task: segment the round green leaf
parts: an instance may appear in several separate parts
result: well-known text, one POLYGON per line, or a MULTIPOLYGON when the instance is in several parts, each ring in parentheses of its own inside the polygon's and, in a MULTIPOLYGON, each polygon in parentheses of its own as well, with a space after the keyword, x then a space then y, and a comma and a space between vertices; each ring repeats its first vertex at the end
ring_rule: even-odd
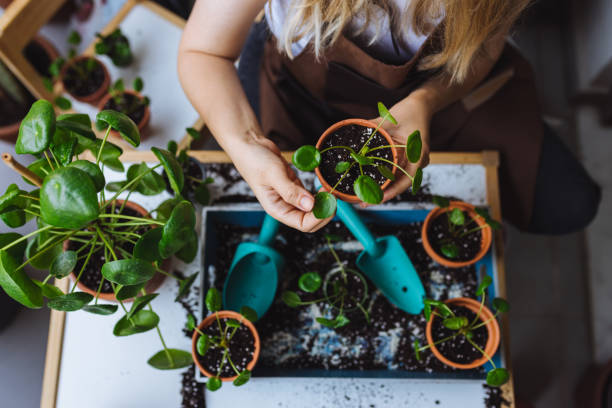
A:
POLYGON ((128 169, 127 176, 127 181, 130 182, 139 177, 140 177, 139 181, 135 184, 134 189, 144 195, 156 195, 165 190, 166 186, 165 182, 162 176, 154 171, 151 171, 145 162, 133 165, 128 169))
MULTIPOLYGON (((23 268, 17 269, 21 264, 26 245, 18 245, 18 247, 14 247, 7 250, 0 250, 0 285, 7 295, 28 308, 40 308, 43 304, 43 300, 42 289, 31 280, 24 271, 23 268)), ((9 234, 2 234, 3 238, 9 236, 9 234)), ((6 245, 8 243, 3 243, 2 246, 6 245)), ((20 235, 15 234, 18 238, 20 235)))
POLYGON ((142 284, 148 281, 154 276, 156 271, 150 263, 146 261, 136 258, 131 259, 125 259, 107 262, 102 267, 101 271, 104 278, 114 283, 126 286, 130 286, 142 284))
POLYGON ((446 244, 441 246, 440 250, 444 256, 450 259, 453 259, 457 257, 459 253, 459 249, 458 248, 454 243, 449 243, 451 244, 446 244))
POLYGON ((301 275, 299 279, 298 284, 299 288, 304 291, 309 293, 313 293, 317 291, 320 287, 322 282, 321 276, 316 272, 309 272, 301 275))
POLYGON ((222 381, 217 377, 212 377, 207 381, 206 386, 206 387, 209 391, 213 392, 221 388, 222 384, 222 381))
POLYGON ((185 326, 187 330, 192 331, 195 329, 196 325, 195 319, 193 315, 191 314, 189 314, 187 320, 186 326, 185 326))
POLYGON ((350 168, 351 164, 351 163, 346 161, 342 161, 337 163, 335 168, 335 172, 341 174, 348 170, 350 168))
POLYGON ((208 205, 210 202, 210 193, 208 187, 205 183, 200 183, 194 192, 194 197, 196 201, 200 204, 204 206, 208 205))
POLYGON ((452 316, 454 317, 449 317, 443 320, 443 325, 447 328, 451 330, 459 330, 467 326, 469 322, 468 323, 468 319, 464 316, 452 316))
POLYGON ((133 80, 133 89, 137 92, 141 92, 143 88, 144 84, 142 78, 138 77, 133 80))
POLYGON ((110 315, 114 314, 117 310, 118 309, 118 305, 100 304, 96 305, 88 305, 84 306, 82 310, 93 314, 104 315, 110 315))
POLYGON ((487 288, 493 283, 492 279, 490 276, 486 275, 484 277, 483 275, 481 282, 478 287, 476 291, 476 295, 478 296, 482 296, 487 288))
POLYGON ((449 206, 450 204, 450 200, 446 197, 445 197, 434 195, 432 200, 434 204, 441 208, 445 208, 449 206))
POLYGON ((19 154, 38 154, 45 150, 49 145, 55 132, 56 124, 55 113, 52 104, 45 100, 39 100, 33 103, 28 113, 22 121, 19 130, 18 138, 15 145, 15 152, 19 154))
MULTIPOLYGON (((35 161, 26 167, 42 179, 43 179, 52 171, 47 160, 44 158, 35 161)), ((25 182, 31 185, 35 185, 32 182, 24 178, 22 178, 25 182)))
POLYGON ((412 194, 415 195, 418 193, 422 184, 423 176, 423 172, 421 168, 418 168, 415 173, 414 177, 412 181, 412 194))
POLYGON ((460 226, 465 224, 465 216, 462 210, 458 208, 454 208, 449 214, 449 219, 452 224, 460 226))
POLYGON ((35 279, 31 279, 37 286, 41 288, 43 296, 46 298, 51 299, 63 296, 64 294, 61 289, 54 285, 46 283, 44 283, 35 279))
POLYGON ((369 176, 365 175, 360 175, 357 179, 354 184, 354 189, 355 193, 361 201, 371 204, 378 204, 382 202, 383 198, 383 192, 379 184, 373 179, 369 176))
POLYGON ((119 182, 111 182, 106 185, 106 190, 110 192, 117 192, 121 190, 127 183, 126 181, 121 181, 119 182))
POLYGON ((70 229, 80 229, 99 216, 99 208, 95 186, 88 174, 78 168, 70 167, 64 167, 56 170, 46 177, 40 191, 40 207, 42 220, 48 224, 58 227, 70 229))
POLYGON ((140 284, 138 285, 129 285, 125 286, 121 285, 118 285, 115 295, 117 299, 122 301, 133 298, 140 294, 142 289, 144 288, 144 284, 140 284))
POLYGON ((162 237, 163 228, 151 228, 141 236, 133 247, 133 257, 150 262, 157 262, 162 260, 158 247, 160 241, 162 237))
POLYGON ((136 147, 140 145, 140 134, 137 126, 132 119, 123 113, 111 110, 103 110, 96 115, 96 121, 105 123, 120 134, 120 136, 133 146, 136 147))
POLYGON ((160 370, 166 370, 177 369, 187 367, 193 363, 191 353, 182 350, 174 349, 166 349, 158 352, 149 359, 147 363, 153 367, 160 370))
POLYGON ((158 294, 154 293, 152 294, 148 294, 141 296, 135 298, 133 302, 130 310, 127 314, 128 319, 148 305, 150 302, 158 296, 158 294))
POLYGON ((302 171, 311 171, 318 167, 320 163, 321 159, 320 153, 315 146, 309 145, 304 145, 297 149, 294 153, 292 157, 292 161, 296 168, 302 171))
POLYGON ((369 165, 373 164, 373 159, 372 159, 361 154, 351 153, 350 152, 351 157, 358 163, 363 166, 369 165))
POLYGON ((406 158, 412 163, 417 163, 420 159, 422 151, 422 142, 421 135, 419 130, 416 130, 412 133, 411 133, 407 139, 405 149, 406 158))
POLYGON ((97 192, 101 191, 104 187, 106 183, 104 175, 98 166, 91 162, 86 160, 77 160, 70 163, 68 167, 74 167, 79 169, 85 172, 91 179, 97 192))
POLYGON ((413 343, 413 347, 417 361, 421 361, 420 348, 420 344, 418 340, 419 339, 415 339, 413 343))
POLYGON ((186 131, 187 132, 189 136, 195 140, 199 140, 201 137, 201 136, 200 132, 193 128, 187 128, 186 131))
POLYGON ((230 319, 226 321, 226 325, 229 327, 236 328, 240 327, 241 323, 234 319, 230 319))
POLYGON ((336 198, 331 193, 322 191, 315 194, 315 203, 313 209, 313 213, 316 218, 320 219, 324 219, 333 216, 335 213, 337 205, 336 198))
POLYGON ((161 203, 156 210, 157 215, 156 219, 162 222, 168 220, 175 206, 182 201, 180 198, 175 197, 175 198, 168 199, 161 203))
POLYGON ((207 306, 208 311, 212 312, 216 312, 222 309, 222 300, 221 293, 215 288, 210 288, 207 292, 205 300, 206 308, 207 306))
POLYGON ((197 254, 198 250, 198 236, 195 230, 191 230, 192 237, 187 242, 180 250, 175 253, 176 257, 182 261, 188 264, 192 262, 195 258, 197 254))
POLYGON ((63 278, 69 275, 73 270, 76 265, 77 261, 77 255, 75 251, 66 251, 59 254, 52 263, 49 271, 51 275, 57 278, 63 278))
POLYGON ((162 237, 159 243, 159 252, 164 259, 175 253, 185 246, 189 241, 193 239, 193 231, 195 227, 195 212, 192 204, 187 201, 183 201, 174 207, 169 219, 166 222, 163 228, 162 237))
POLYGON ((67 110, 71 108, 72 104, 70 100, 62 96, 57 96, 54 101, 55 105, 61 109, 62 110, 67 110))
POLYGON ((176 159, 171 153, 166 150, 159 149, 155 147, 151 148, 151 149, 162 165, 163 166, 169 181, 171 187, 175 193, 175 194, 180 195, 184 186, 184 176, 183 171, 181 166, 176 159))
POLYGON ((281 296, 282 301, 288 306, 293 308, 296 307, 300 306, 301 302, 301 299, 298 294, 292 291, 284 291, 281 296))
POLYGON ((159 316, 154 312, 147 310, 141 310, 132 316, 130 320, 127 319, 127 316, 123 316, 114 326, 113 333, 116 336, 127 336, 148 331, 156 327, 159 322, 159 316))
POLYGON ((510 309, 509 303, 504 299, 502 298, 495 298, 492 303, 494 308, 501 313, 507 313, 510 309))
POLYGON ((87 114, 73 113, 68 114, 64 114, 57 117, 56 126, 61 129, 67 132, 73 132, 88 139, 93 140, 97 137, 96 136, 92 129, 91 120, 87 114))
POLYGON ((497 368, 492 370, 487 373, 486 381, 489 386, 498 387, 504 384, 509 380, 510 376, 508 371, 504 368, 497 368))
POLYGON ((241 386, 245 384, 250 380, 251 376, 251 372, 247 369, 244 369, 233 382, 234 386, 241 386))
POLYGON ((55 310, 69 312, 80 310, 82 308, 87 304, 93 300, 93 296, 87 293, 83 292, 72 292, 74 293, 69 293, 62 296, 52 298, 48 302, 48 307, 55 310))
POLYGON ((396 119, 394 118, 386 107, 382 102, 378 102, 378 104, 377 105, 380 117, 384 120, 388 120, 394 124, 397 125, 398 123, 396 119))
POLYGON ((391 170, 387 166, 379 164, 379 165, 376 166, 377 169, 382 176, 392 181, 396 180, 395 179, 395 176, 391 170))
POLYGON ((198 271, 187 278, 181 280, 179 284, 179 290, 177 295, 175 299, 175 301, 177 301, 186 296, 189 292, 192 286, 199 274, 198 271))
POLYGON ((208 336, 209 335, 202 335, 198 337, 198 339, 196 343, 196 347, 197 351, 200 356, 204 356, 210 347, 210 340, 208 336))
POLYGON ((240 310, 240 314, 243 316, 248 320, 252 322, 256 322, 258 320, 258 316, 256 311, 250 307, 248 306, 242 306, 240 310))

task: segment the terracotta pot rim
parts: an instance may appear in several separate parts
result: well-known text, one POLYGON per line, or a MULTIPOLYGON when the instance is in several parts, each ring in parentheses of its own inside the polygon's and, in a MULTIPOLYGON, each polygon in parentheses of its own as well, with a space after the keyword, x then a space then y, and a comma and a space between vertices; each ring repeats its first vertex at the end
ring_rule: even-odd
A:
MULTIPOLYGON (((249 329, 254 339, 254 343, 255 349, 253 353, 253 358, 246 367, 248 370, 252 371, 258 360, 260 352, 260 339, 257 330, 251 321, 245 318, 237 312, 225 310, 224 310, 211 314, 201 321, 197 328, 201 331, 215 321, 216 317, 215 317, 218 313, 219 318, 231 318, 239 321, 249 329)), ((197 347, 196 345, 199 334, 195 329, 192 336, 192 359, 202 374, 210 378, 215 377, 216 376, 209 372, 202 366, 197 357, 197 347)), ((234 381, 237 377, 237 375, 232 377, 219 377, 224 382, 229 382, 234 381)))
MULTIPOLYGON (((147 104, 145 107, 144 114, 142 118, 137 125, 140 132, 145 128, 148 123, 150 119, 150 108, 147 104)), ((111 93, 107 91, 98 104, 97 109, 100 111, 104 110, 104 107, 106 104, 112 97, 111 93)), ((141 93, 133 90, 125 90, 120 93, 127 94, 131 94, 136 96, 141 99, 144 97, 141 93)), ((110 134, 116 137, 120 137, 117 131, 111 129, 110 134)), ((142 133, 141 135, 141 140, 144 139, 142 133)))
POLYGON ((79 101, 91 104, 95 106, 96 104, 103 96, 107 92, 110 85, 110 75, 104 63, 99 59, 92 56, 80 55, 69 60, 65 63, 60 72, 59 79, 63 89, 67 92, 74 98, 79 101), (94 59, 102 67, 104 74, 104 80, 98 89, 89 95, 82 96, 78 96, 72 93, 65 87, 63 82, 66 71, 70 66, 76 62, 85 59, 94 59))
MULTIPOLYGON (((489 307, 483 306, 479 316, 479 320, 483 321, 491 319, 486 325, 488 336, 487 342, 484 348, 485 353, 492 357, 496 353, 500 343, 500 330, 499 325, 489 307)), ((432 333, 433 320, 437 317, 432 314, 426 326, 426 338, 432 352, 436 358, 446 365, 460 369, 472 369, 483 365, 488 361, 487 357, 483 356, 468 364, 464 364, 453 362, 442 355, 434 344, 432 333)), ((443 303, 465 307, 477 314, 480 308, 480 302, 469 298, 461 297, 447 300, 443 303)))
MULTIPOLYGON (((377 124, 368 120, 357 118, 350 118, 335 123, 328 128, 320 137, 316 145, 316 149, 320 149, 325 139, 339 128, 349 125, 354 124, 370 128, 376 128, 377 124)), ((336 197, 350 203, 359 203, 362 201, 354 194, 348 194, 335 190, 333 193, 336 197)), ((332 187, 323 177, 319 168, 315 168, 315 172, 324 189, 327 191, 331 191, 332 187)), ((395 144, 386 130, 381 127, 378 131, 387 141, 390 146, 395 144)), ((391 147, 394 163, 398 165, 398 155, 396 147, 391 147)), ((392 180, 386 180, 381 187, 383 191, 388 187, 392 180)), ((397 170, 396 166, 392 166, 391 172, 395 174, 397 170)))
POLYGON ((458 268, 471 265, 482 259, 488 251, 492 242, 492 230, 480 216, 474 211, 475 206, 461 201, 451 201, 449 207, 445 208, 436 207, 429 212, 423 224, 421 234, 423 246, 428 255, 439 264, 452 268, 458 268), (478 253, 471 260, 465 261, 454 261, 446 258, 436 252, 430 242, 427 232, 433 220, 454 208, 458 208, 468 212, 469 216, 476 221, 479 226, 485 225, 485 228, 480 230, 481 238, 481 247, 478 253))
MULTIPOLYGON (((147 284, 145 287, 146 293, 151 293, 158 289, 165 280, 165 275, 161 274, 157 272, 151 280, 147 284)), ((126 206, 142 215, 146 215, 148 212, 140 205, 131 201, 127 201, 126 206)), ((97 290, 97 287, 95 291, 79 281, 76 286, 82 291, 90 294, 95 297, 97 290)), ((104 293, 100 292, 99 298, 108 301, 118 302, 114 294, 115 293, 104 293)), ((77 277, 74 270, 69 275, 73 282, 75 282, 77 277)), ((63 242, 63 250, 65 251, 68 249, 69 239, 63 242)), ((119 199, 114 200, 119 204, 123 204, 125 200, 119 199)), ((160 269, 165 269, 165 265, 168 260, 165 260, 160 267, 160 269)), ((134 299, 127 299, 122 302, 130 302, 134 299)))

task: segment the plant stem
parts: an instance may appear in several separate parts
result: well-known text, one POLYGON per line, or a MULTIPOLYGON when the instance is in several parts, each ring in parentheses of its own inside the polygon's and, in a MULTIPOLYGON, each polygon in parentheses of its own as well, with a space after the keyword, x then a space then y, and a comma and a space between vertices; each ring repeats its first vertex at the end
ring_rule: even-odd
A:
POLYGON ((493 317, 490 318, 485 321, 483 321, 480 323, 471 328, 471 330, 474 330, 486 325, 490 322, 496 319, 496 318, 499 314, 499 312, 496 312, 493 317))
POLYGON ((481 301, 480 303, 478 312, 468 327, 470 327, 474 325, 478 320, 483 309, 485 301, 485 297, 486 297, 485 293, 483 291, 483 295, 481 297, 481 301))
POLYGON ((351 147, 347 146, 330 146, 320 151, 320 154, 322 154, 330 150, 335 149, 345 149, 350 151, 351 153, 356 154, 356 152, 351 147))
POLYGON ((96 165, 99 165, 103 149, 111 130, 111 126, 109 125, 106 131, 105 135, 99 148, 98 154, 96 160, 96 165))
POLYGON ((102 210, 107 207, 110 202, 112 202, 117 199, 118 196, 124 191, 139 181, 146 175, 150 172, 155 170, 157 167, 161 166, 161 163, 158 164, 139 175, 125 185, 116 192, 114 196, 101 207, 101 211, 102 210))
POLYGON ((49 154, 50 152, 52 159, 53 157, 55 164, 56 162, 57 168, 61 167, 60 163, 59 162, 51 149, 49 149, 49 154))
POLYGON ((373 151, 394 147, 395 148, 404 148, 407 146, 403 145, 385 145, 383 146, 379 146, 371 149, 367 152, 369 153, 373 151))
POLYGON ((93 243, 82 266, 70 292, 74 292, 85 268, 89 261, 95 249, 96 244, 98 236, 94 236, 93 241, 93 243))
POLYGON ((229 352, 229 349, 226 348, 222 357, 222 360, 219 366, 219 371, 218 369, 217 377, 219 377, 227 359, 227 356, 229 352))
POLYGON ((466 338, 471 345, 475 348, 484 356, 485 356, 492 365, 495 370, 496 366, 492 359, 483 349, 479 347, 476 343, 466 336, 466 338))
POLYGON ((41 228, 37 230, 23 236, 8 244, 2 248, 0 248, 0 251, 9 249, 10 248, 23 241, 28 239, 28 238, 37 234, 41 232, 46 231, 52 228, 54 228, 54 226, 48 225, 46 226, 41 228))
POLYGON ((40 201, 41 200, 37 197, 31 196, 24 194, 19 194, 19 196, 24 198, 36 201, 40 201))
POLYGON ((391 161, 388 160, 383 158, 372 156, 367 156, 371 158, 371 159, 378 160, 385 162, 394 166, 404 173, 406 176, 410 178, 410 180, 414 180, 414 177, 411 175, 404 169, 400 166, 391 161))
POLYGON ((43 151, 45 157, 52 171, 56 170, 55 169, 46 151, 47 150, 43 151))
POLYGON ((238 375, 240 375, 240 372, 239 371, 235 366, 232 360, 231 361, 231 357, 228 357, 227 359, 233 369, 236 373, 238 375))
POLYGON ((112 255, 115 261, 118 259, 114 251, 110 245, 105 238, 104 233, 100 230, 99 226, 96 225, 96 229, 101 239, 112 255))
POLYGON ((354 165, 355 165, 356 162, 352 162, 348 169, 344 172, 340 178, 333 187, 330 192, 330 193, 336 190, 337 187, 346 176, 354 165))
POLYGON ((148 224, 165 225, 163 224, 165 223, 150 219, 146 219, 139 217, 129 216, 121 214, 101 214, 100 213, 99 218, 115 218, 132 220, 139 221, 146 221, 147 225, 148 224))
POLYGON ((48 274, 42 282, 43 286, 44 285, 49 281, 52 276, 50 273, 49 276, 48 274))

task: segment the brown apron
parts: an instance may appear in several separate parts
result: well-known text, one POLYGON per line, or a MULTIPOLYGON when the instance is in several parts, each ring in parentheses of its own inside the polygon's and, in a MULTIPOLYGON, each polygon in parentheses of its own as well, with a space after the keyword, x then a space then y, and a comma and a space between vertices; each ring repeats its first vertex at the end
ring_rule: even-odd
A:
MULTIPOLYGON (((403 65, 388 65, 372 57, 343 35, 319 62, 308 49, 292 60, 277 51, 272 38, 266 43, 260 78, 260 115, 264 133, 283 150, 295 149, 303 144, 315 144, 319 136, 333 123, 351 117, 371 119, 378 116, 377 105, 378 100, 390 107, 407 96, 436 72, 417 70, 419 59, 433 52, 439 42, 434 34, 427 40, 410 61, 403 65)), ((469 111, 461 100, 434 115, 431 126, 430 147, 432 151, 469 151, 498 150, 501 157, 500 175, 502 210, 505 217, 520 228, 527 228, 531 218, 535 184, 543 134, 541 115, 531 69, 528 63, 511 45, 507 44, 501 57, 486 80, 513 68, 515 73, 508 82, 483 104, 469 111)))

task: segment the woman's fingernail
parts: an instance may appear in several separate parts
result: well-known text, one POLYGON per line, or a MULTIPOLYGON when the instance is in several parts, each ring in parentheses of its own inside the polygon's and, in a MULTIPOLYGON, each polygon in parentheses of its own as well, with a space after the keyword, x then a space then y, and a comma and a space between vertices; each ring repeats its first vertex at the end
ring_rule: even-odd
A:
POLYGON ((302 210, 307 211, 311 211, 314 205, 314 201, 311 197, 307 196, 303 196, 300 200, 300 206, 302 210))

